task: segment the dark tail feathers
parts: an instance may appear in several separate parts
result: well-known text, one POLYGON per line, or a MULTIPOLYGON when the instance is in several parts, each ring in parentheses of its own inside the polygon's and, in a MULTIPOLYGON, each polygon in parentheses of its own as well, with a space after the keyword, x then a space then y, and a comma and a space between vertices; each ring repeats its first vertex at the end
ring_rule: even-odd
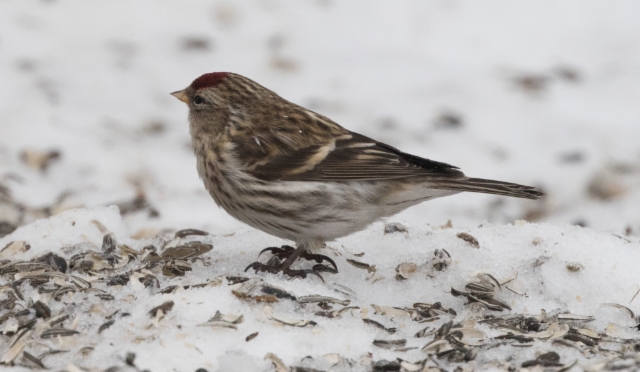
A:
POLYGON ((521 198, 534 199, 540 199, 544 194, 533 187, 511 183, 499 181, 476 178, 464 178, 460 179, 439 179, 428 186, 435 189, 440 189, 456 191, 462 191, 501 195, 521 198))

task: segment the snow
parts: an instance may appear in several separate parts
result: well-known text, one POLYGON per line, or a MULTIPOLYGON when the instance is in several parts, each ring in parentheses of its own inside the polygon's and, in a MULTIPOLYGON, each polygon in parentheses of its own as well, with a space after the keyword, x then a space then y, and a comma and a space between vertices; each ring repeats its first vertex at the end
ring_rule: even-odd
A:
MULTIPOLYGON (((133 280, 117 290, 94 281, 94 288, 104 289, 116 297, 113 301, 101 302, 88 294, 77 293, 59 302, 48 299, 53 313, 65 308, 78 318, 80 335, 60 341, 60 348, 70 350, 69 354, 47 357, 47 366, 64 367, 66 363, 104 368, 121 363, 126 352, 136 352, 136 365, 147 370, 164 370, 169 366, 182 370, 265 370, 271 364, 262 360, 267 353, 274 353, 289 365, 299 365, 304 356, 317 358, 315 367, 326 365, 323 356, 334 354, 357 361, 370 352, 375 360, 401 358, 408 360, 418 360, 426 357, 419 349, 426 344, 425 339, 412 338, 415 333, 426 326, 439 326, 445 319, 431 323, 417 323, 405 317, 391 318, 376 314, 372 305, 408 307, 417 302, 440 303, 459 312, 455 319, 464 320, 470 316, 464 300, 448 294, 451 287, 460 289, 479 272, 488 272, 500 280, 516 275, 522 296, 503 289, 497 297, 508 304, 514 313, 538 315, 541 310, 598 316, 590 327, 603 335, 612 323, 623 328, 625 338, 639 338, 640 332, 632 330, 634 323, 624 311, 602 305, 609 303, 628 304, 639 288, 634 268, 640 257, 637 241, 629 242, 616 236, 570 225, 531 224, 522 221, 508 225, 487 225, 463 231, 478 239, 479 249, 457 237, 462 230, 409 224, 407 232, 384 234, 382 223, 377 223, 359 236, 348 237, 329 247, 330 256, 338 263, 340 274, 324 274, 325 284, 318 279, 290 280, 282 276, 260 275, 265 281, 300 297, 313 294, 351 300, 350 306, 359 306, 336 320, 313 315, 319 308, 312 304, 299 305, 289 299, 271 304, 242 300, 233 295, 226 281, 214 287, 181 290, 164 295, 156 288, 148 288, 133 280), (217 312, 245 317, 235 330, 199 326, 217 312), (418 349, 401 353, 372 346, 373 339, 404 339, 418 349), (442 271, 431 270, 433 251, 445 248, 452 257, 451 265, 442 271), (273 317, 314 320, 318 324, 310 329, 282 326, 269 318, 273 317), (147 312, 166 301, 173 301, 175 305, 165 318, 155 324, 147 312), (414 262, 418 268, 408 280, 396 280, 395 268, 403 262, 414 262), (114 310, 129 314, 96 337, 96 330, 114 310), (399 330, 392 336, 359 320, 367 317, 399 330), (377 266, 375 275, 347 263, 347 258, 377 266), (78 356, 78 350, 90 344, 96 350, 85 357, 78 356), (336 284, 348 287, 355 295, 339 293, 336 284), (567 264, 581 264, 578 272, 569 271, 567 264), (255 332, 260 334, 248 343, 244 338, 255 332), (230 367, 240 362, 243 367, 230 367)), ((30 251, 12 256, 13 260, 28 259, 49 251, 68 252, 79 248, 99 251, 104 227, 115 235, 117 242, 139 250, 150 244, 159 244, 159 240, 132 240, 115 207, 98 207, 90 209, 74 209, 20 228, 11 235, 0 240, 0 247, 14 240, 27 240, 31 245, 30 251)), ((160 287, 192 285, 231 275, 241 275, 245 265, 253 259, 255 241, 264 245, 279 244, 279 240, 247 228, 232 234, 205 237, 215 248, 184 277, 172 278, 159 275, 160 287)), ((504 359, 504 353, 515 353, 517 362, 534 358, 534 351, 500 347, 480 354, 477 364, 504 359)), ((594 364, 576 350, 560 348, 559 353, 564 363, 578 360, 586 365, 594 364)), ((44 302, 47 297, 23 285, 25 297, 34 296, 44 302)), ((557 350, 539 340, 534 350, 557 350)), ((483 326, 489 337, 502 333, 483 326)))
MULTIPOLYGON (((3 238, 3 247, 11 241, 28 241, 31 247, 21 259, 28 260, 47 252, 59 250, 61 246, 77 244, 82 241, 100 247, 102 243, 104 233, 101 229, 111 232, 121 237, 127 236, 127 229, 116 206, 98 207, 90 210, 80 209, 72 209, 64 212, 51 219, 41 219, 16 230, 8 237, 3 238)), ((0 254, 3 258, 14 259, 14 257, 0 254)))
MULTIPOLYGON (((394 1, 257 1, 120 2, 0 1, 0 220, 22 227, 0 239, 0 249, 12 241, 27 241, 31 248, 0 259, 28 260, 50 251, 67 258, 88 248, 99 252, 105 232, 138 251, 151 244, 161 248, 181 228, 198 228, 212 235, 185 239, 207 241, 215 246, 182 277, 171 278, 154 271, 161 286, 197 284, 220 277, 220 285, 163 294, 132 282, 117 289, 93 283, 117 298, 106 302, 78 291, 57 302, 22 283, 25 298, 45 300, 53 312, 71 311, 81 335, 42 341, 71 352, 45 357, 45 366, 58 370, 77 366, 99 370, 123 364, 126 352, 135 352, 137 367, 153 371, 172 370, 244 371, 273 369, 265 355, 272 352, 288 366, 306 366, 323 370, 350 369, 333 363, 334 353, 357 362, 351 369, 368 369, 358 361, 402 358, 413 362, 427 357, 420 349, 430 338, 412 337, 423 326, 440 327, 448 318, 425 324, 376 314, 371 305, 410 307, 416 302, 439 303, 458 312, 457 322, 476 315, 463 297, 452 297, 450 287, 460 290, 481 271, 502 280, 513 276, 526 297, 503 288, 496 296, 518 314, 569 313, 595 316, 587 327, 638 341, 640 334, 625 311, 603 304, 616 303, 640 312, 640 282, 635 265, 640 259, 640 25, 637 21, 640 5, 637 1, 554 2, 394 1), (540 202, 466 193, 421 204, 357 234, 329 243, 325 253, 337 261, 340 273, 301 280, 261 273, 259 277, 298 296, 317 294, 350 300, 358 308, 334 320, 313 314, 321 309, 284 299, 271 305, 237 299, 225 276, 257 275, 243 272, 262 248, 289 243, 247 227, 217 208, 198 179, 187 126, 186 108, 167 93, 186 87, 197 75, 214 71, 233 71, 252 78, 291 101, 309 107, 353 130, 421 156, 457 165, 469 175, 535 185, 549 195, 540 202), (199 327, 217 312, 245 316, 237 330, 199 327), (61 154, 44 172, 24 163, 23 151, 38 154, 53 150, 61 154), (404 339, 418 350, 400 352, 372 346, 373 339, 404 339), (275 317, 314 320, 318 326, 301 328, 278 325, 269 319, 267 305, 275 317), (142 194, 149 205, 121 216, 114 204, 130 201, 142 194), (418 271, 406 281, 395 280, 395 268, 403 262, 415 262, 418 271), (441 272, 431 268, 436 248, 451 254, 451 265, 441 272), (176 304, 164 319, 154 322, 148 311, 170 299, 176 304), (131 313, 98 335, 97 329, 114 310, 131 313), (362 311, 386 326, 399 328, 393 336, 361 321, 362 311), (385 222, 399 222, 408 227, 407 233, 383 234, 385 222), (348 264, 347 258, 377 266, 375 274, 348 264), (478 239, 478 249, 456 236, 462 231, 478 239), (335 291, 335 283, 353 289, 354 297, 335 291), (2 186, 11 191, 11 204, 2 199, 2 186), (84 357, 78 351, 89 344, 95 350, 84 357), (460 125, 447 125, 447 116, 460 119, 460 125), (255 331, 260 334, 248 343, 244 338, 255 331), (441 228, 450 220, 453 228, 441 228)), ((609 359, 538 340, 531 349, 502 346, 480 351, 474 365, 479 369, 505 369, 491 360, 512 363, 517 368, 543 351, 557 351, 566 366, 577 360, 579 370, 609 359)), ((0 355, 7 351, 9 336, 1 336, 0 355)), ((479 324, 490 337, 505 333, 479 324)), ((457 365, 440 361, 447 370, 457 365)))

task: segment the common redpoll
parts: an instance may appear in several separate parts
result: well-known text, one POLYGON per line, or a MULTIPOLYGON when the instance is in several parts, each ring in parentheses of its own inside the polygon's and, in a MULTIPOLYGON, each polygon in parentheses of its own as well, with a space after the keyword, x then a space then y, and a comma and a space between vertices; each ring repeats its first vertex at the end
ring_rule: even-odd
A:
POLYGON ((224 72, 203 74, 183 90, 171 94, 188 105, 191 137, 199 174, 214 201, 233 217, 253 227, 275 236, 294 241, 298 247, 266 248, 275 254, 268 264, 256 262, 247 267, 257 270, 304 277, 308 274, 317 274, 316 270, 292 270, 291 266, 298 257, 319 262, 327 261, 336 268, 332 260, 316 253, 328 241, 345 236, 363 229, 380 218, 390 216, 424 201, 465 191, 537 199, 543 194, 532 187, 505 182, 467 177, 457 167, 402 152, 395 148, 346 129, 324 116, 285 100, 272 91, 241 75, 224 72))

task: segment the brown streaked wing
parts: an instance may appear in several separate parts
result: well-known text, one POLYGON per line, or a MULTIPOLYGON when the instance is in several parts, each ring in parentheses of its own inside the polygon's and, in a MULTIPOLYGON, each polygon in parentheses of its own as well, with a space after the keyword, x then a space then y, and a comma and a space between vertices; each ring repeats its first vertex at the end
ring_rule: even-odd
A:
POLYGON ((254 167, 248 172, 261 180, 306 181, 350 181, 383 180, 411 177, 423 177, 431 175, 437 177, 456 178, 464 176, 456 167, 446 164, 404 153, 388 145, 373 140, 364 136, 351 132, 350 138, 340 139, 321 145, 312 145, 287 154, 281 153, 254 167))

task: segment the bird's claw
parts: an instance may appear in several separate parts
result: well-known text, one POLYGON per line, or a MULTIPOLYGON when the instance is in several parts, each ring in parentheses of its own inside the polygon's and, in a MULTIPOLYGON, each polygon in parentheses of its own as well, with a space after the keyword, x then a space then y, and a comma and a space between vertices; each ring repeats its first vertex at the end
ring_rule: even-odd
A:
MULTIPOLYGON (((297 257, 309 261, 314 261, 317 263, 311 270, 307 269, 303 270, 295 270, 288 267, 284 267, 291 256, 295 254, 296 249, 288 245, 284 245, 281 247, 269 247, 262 250, 258 256, 262 255, 265 252, 269 252, 273 255, 266 264, 258 262, 251 263, 245 270, 253 269, 257 272, 267 272, 276 274, 281 272, 292 277, 306 278, 307 275, 315 275, 324 282, 320 272, 338 273, 336 263, 330 258, 326 256, 318 254, 314 254, 306 252, 302 253, 297 257), (325 261, 329 264, 324 264, 325 261)), ((287 264, 290 266, 292 262, 287 264)))
POLYGON ((268 247, 264 249, 259 253, 258 257, 262 255, 263 253, 268 251, 272 253, 275 256, 282 260, 287 258, 295 249, 293 247, 286 245, 284 245, 280 247, 268 247))
MULTIPOLYGON (((333 266, 333 271, 327 271, 337 273, 338 269, 336 264, 332 259, 327 256, 318 254, 307 253, 305 252, 299 257, 309 261, 314 261, 319 264, 322 264, 323 261, 326 261, 333 266)), ((328 267, 325 265, 320 265, 323 266, 328 267)))
MULTIPOLYGON (((329 269, 322 269, 322 271, 334 273, 338 272, 337 264, 329 257, 324 255, 316 254, 305 252, 300 255, 299 258, 309 261, 315 261, 316 263, 321 264, 325 261, 329 263, 334 269, 329 268, 325 265, 321 265, 329 269)), ((284 245, 281 247, 268 247, 264 249, 260 252, 258 256, 262 255, 263 253, 268 251, 272 253, 274 257, 276 257, 282 261, 286 260, 289 256, 295 249, 288 245, 284 245)))
POLYGON ((307 274, 316 275, 324 284, 324 280, 322 277, 317 271, 313 270, 295 270, 288 268, 284 269, 280 267, 271 265, 269 263, 265 264, 258 262, 253 262, 245 268, 245 272, 252 268, 257 272, 268 272, 274 274, 281 272, 289 276, 294 277, 306 278, 307 274))

